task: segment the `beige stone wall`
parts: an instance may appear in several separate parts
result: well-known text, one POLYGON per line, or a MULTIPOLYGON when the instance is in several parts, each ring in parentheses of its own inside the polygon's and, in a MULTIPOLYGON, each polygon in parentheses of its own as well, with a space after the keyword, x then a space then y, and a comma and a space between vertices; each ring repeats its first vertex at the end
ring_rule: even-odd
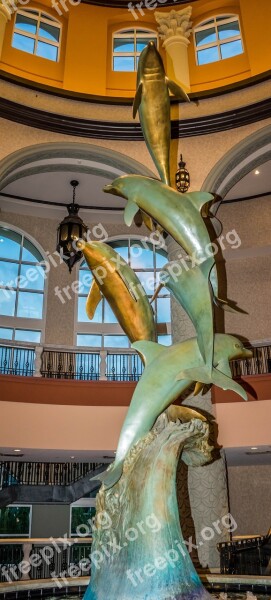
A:
POLYGON ((237 466, 228 468, 228 477, 230 504, 230 510, 237 524, 237 529, 233 535, 245 535, 266 534, 271 525, 271 465, 254 465, 252 466, 237 466))

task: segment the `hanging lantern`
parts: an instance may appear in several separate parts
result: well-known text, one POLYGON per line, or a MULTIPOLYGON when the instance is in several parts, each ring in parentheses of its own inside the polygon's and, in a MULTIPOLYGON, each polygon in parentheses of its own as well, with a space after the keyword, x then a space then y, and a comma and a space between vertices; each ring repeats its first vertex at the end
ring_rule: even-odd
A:
POLYGON ((182 155, 182 153, 180 157, 180 161, 178 164, 179 168, 176 173, 176 187, 178 192, 183 193, 187 192, 190 186, 190 175, 188 171, 185 167, 186 163, 183 160, 182 155))
POLYGON ((79 182, 73 179, 70 183, 73 189, 73 198, 72 203, 67 206, 68 214, 59 225, 58 230, 57 249, 64 261, 68 265, 70 273, 76 262, 82 258, 82 252, 76 249, 76 241, 80 239, 86 239, 86 236, 88 229, 78 214, 80 207, 79 205, 75 203, 75 193, 76 188, 79 184, 79 182))

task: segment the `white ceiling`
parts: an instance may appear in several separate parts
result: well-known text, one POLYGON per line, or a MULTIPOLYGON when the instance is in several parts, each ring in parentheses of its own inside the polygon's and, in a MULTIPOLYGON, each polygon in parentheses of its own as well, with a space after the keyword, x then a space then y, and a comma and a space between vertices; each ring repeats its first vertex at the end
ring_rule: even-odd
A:
POLYGON ((271 191, 271 161, 269 161, 254 169, 235 185, 226 196, 224 200, 228 200, 237 199, 260 194, 263 194, 271 191), (259 173, 255 174, 257 170, 259 173))

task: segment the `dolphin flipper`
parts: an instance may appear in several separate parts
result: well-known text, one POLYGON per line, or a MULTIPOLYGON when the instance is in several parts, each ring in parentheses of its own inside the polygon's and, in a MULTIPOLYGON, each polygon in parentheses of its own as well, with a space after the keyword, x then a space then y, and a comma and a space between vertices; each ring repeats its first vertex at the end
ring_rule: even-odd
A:
POLYGON ((113 463, 112 467, 93 477, 89 480, 92 481, 97 480, 102 482, 107 490, 117 483, 122 475, 123 469, 123 461, 117 464, 113 463))
POLYGON ((174 96, 182 98, 185 101, 190 102, 190 100, 188 96, 184 90, 177 84, 173 81, 166 77, 166 83, 168 87, 168 88, 174 96))
POLYGON ((130 227, 136 214, 140 210, 137 204, 133 200, 129 199, 127 202, 124 212, 124 221, 126 225, 130 227))
POLYGON ((189 200, 193 205, 196 210, 201 213, 203 207, 207 204, 209 204, 214 201, 214 195, 210 193, 206 192, 190 192, 188 193, 184 193, 183 196, 184 198, 189 200))
POLYGON ((96 309, 102 298, 102 295, 99 287, 95 279, 94 279, 91 285, 86 304, 86 312, 89 319, 92 320, 95 314, 96 309))
POLYGON ((189 379, 203 383, 211 383, 218 386, 224 390, 231 390, 235 392, 239 395, 245 400, 247 400, 247 395, 243 388, 236 382, 226 375, 214 368, 212 372, 211 376, 207 374, 205 367, 199 367, 197 368, 193 368, 182 371, 176 376, 176 381, 183 379, 189 379))
POLYGON ((136 93, 133 104, 133 118, 135 118, 140 105, 142 96, 143 86, 142 82, 141 82, 138 87, 136 93))

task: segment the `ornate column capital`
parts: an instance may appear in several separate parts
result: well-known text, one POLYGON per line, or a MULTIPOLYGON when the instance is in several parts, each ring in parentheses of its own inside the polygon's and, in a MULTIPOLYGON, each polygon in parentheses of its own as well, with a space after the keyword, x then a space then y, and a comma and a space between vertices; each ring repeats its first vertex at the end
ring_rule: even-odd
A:
POLYGON ((160 38, 164 41, 163 46, 166 47, 170 42, 175 41, 180 41, 188 46, 189 42, 189 38, 192 30, 192 20, 191 22, 192 7, 190 6, 185 8, 178 11, 174 9, 167 13, 157 12, 153 13, 158 24, 158 30, 160 38))
POLYGON ((5 23, 6 23, 11 19, 12 9, 11 7, 7 6, 6 2, 4 2, 1 0, 0 1, 0 17, 5 19, 5 23))

